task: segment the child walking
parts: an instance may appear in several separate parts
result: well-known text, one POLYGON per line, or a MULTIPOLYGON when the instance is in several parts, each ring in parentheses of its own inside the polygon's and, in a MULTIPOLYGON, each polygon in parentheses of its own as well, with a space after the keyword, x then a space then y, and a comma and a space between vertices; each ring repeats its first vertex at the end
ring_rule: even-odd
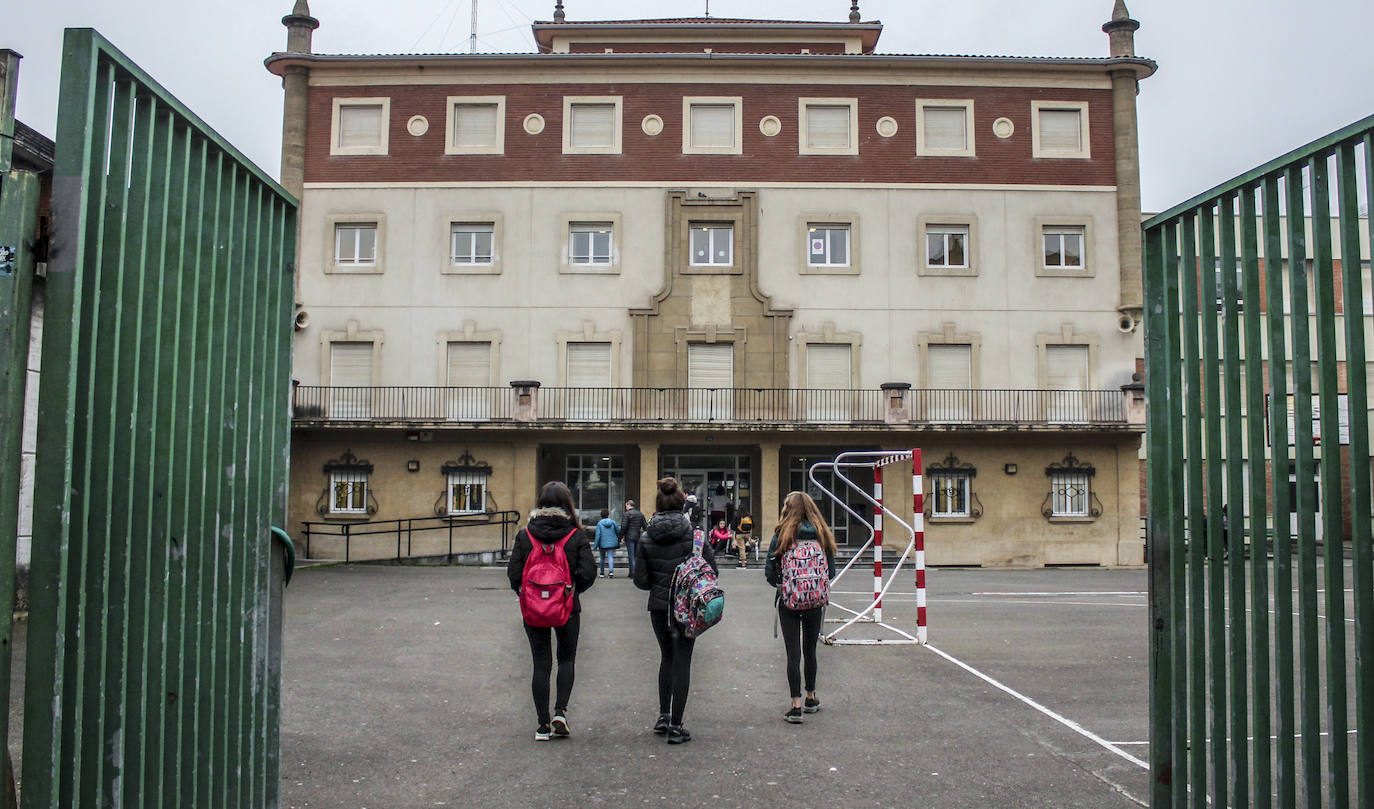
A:
POLYGON ((539 741, 571 736, 567 708, 574 682, 576 653, 580 626, 580 594, 595 584, 596 564, 576 514, 571 492, 563 482, 553 481, 543 485, 526 527, 517 533, 507 571, 511 588, 521 596, 522 617, 533 661, 531 688, 538 723, 534 739, 539 741), (556 636, 558 668, 553 715, 549 710, 550 684, 554 654, 552 643, 556 636))
POLYGON ((600 557, 599 576, 606 578, 614 578, 614 554, 620 543, 620 528, 618 523, 610 517, 609 509, 602 509, 600 513, 600 519, 596 526, 595 533, 595 541, 600 557))
POLYGON ((765 576, 768 582, 778 589, 776 600, 778 621, 784 641, 791 706, 783 715, 785 721, 796 724, 803 723, 803 714, 819 712, 821 704, 816 695, 817 664, 816 649, 828 596, 829 583, 836 575, 834 560, 836 546, 833 534, 811 497, 795 490, 787 495, 766 557, 765 576), (803 676, 806 696, 803 701, 803 676))

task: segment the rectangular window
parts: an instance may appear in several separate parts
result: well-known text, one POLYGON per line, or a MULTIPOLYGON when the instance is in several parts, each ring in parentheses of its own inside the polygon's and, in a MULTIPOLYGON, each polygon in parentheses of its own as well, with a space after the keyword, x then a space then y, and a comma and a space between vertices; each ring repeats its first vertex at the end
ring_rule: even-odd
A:
POLYGON ((843 224, 809 224, 807 236, 808 240, 808 266, 848 266, 850 262, 850 226, 843 224))
POLYGON ((970 505, 970 477, 965 474, 935 473, 931 475, 932 481, 932 518, 967 518, 971 516, 970 505))
POLYGON ((964 421, 970 418, 972 401, 972 346, 968 344, 929 344, 927 348, 926 367, 926 382, 928 405, 926 411, 929 420, 937 422, 964 421))
POLYGON ((331 146, 330 153, 334 155, 386 155, 388 148, 388 134, 389 98, 359 98, 355 99, 334 99, 331 146))
POLYGON ((706 344, 690 343, 687 352, 689 400, 689 418, 696 421, 717 421, 732 419, 733 369, 734 344, 726 343, 706 344))
POLYGON ((968 250, 969 228, 964 226, 932 225, 926 228, 926 264, 927 268, 952 269, 964 269, 968 267, 968 250))
POLYGON ((1049 403, 1047 416, 1049 421, 1061 423, 1077 423, 1087 421, 1087 407, 1083 392, 1088 388, 1090 351, 1088 345, 1046 345, 1045 350, 1045 364, 1049 403))
POLYGON ((330 484, 332 493, 330 500, 330 514, 367 514, 367 501, 368 473, 360 471, 332 472, 330 484))
POLYGON ((479 472, 454 471, 447 474, 448 503, 448 513, 452 515, 482 513, 486 511, 487 475, 479 472))
POLYGON ((340 223, 335 226, 335 265, 342 267, 371 267, 377 264, 377 223, 340 223))
POLYGON ((504 118, 505 96, 452 96, 448 98, 449 108, 446 154, 502 154, 504 149, 504 118))
POLYGON ((733 266, 733 227, 729 225, 703 224, 691 224, 690 229, 690 245, 691 253, 690 264, 694 266, 733 266))
POLYGON ((564 97, 564 154, 582 153, 591 154, 618 154, 621 150, 621 105, 619 97, 564 97))
POLYGON ((806 345, 806 359, 807 415, 810 421, 827 422, 841 422, 849 420, 852 401, 850 391, 853 384, 851 366, 853 348, 851 344, 833 344, 811 343, 806 345))
POLYGON ((1045 226, 1042 231, 1043 251, 1043 267, 1048 270, 1080 270, 1085 268, 1084 251, 1085 228, 1074 226, 1045 226))
POLYGON ((620 509, 626 500, 625 483, 625 464, 624 455, 608 454, 569 454, 566 459, 564 479, 572 493, 578 519, 585 525, 594 525, 600 518, 600 510, 605 509, 612 511, 612 517, 618 517, 620 509))
POLYGON ((1033 101, 1032 105, 1033 121, 1033 156, 1053 158, 1090 158, 1087 114, 1088 102, 1069 102, 1033 101))
POLYGON ((610 417, 612 396, 612 344, 608 342, 568 342, 566 346, 566 364, 565 371, 566 387, 573 390, 566 391, 566 412, 568 420, 603 421, 610 417))
POLYGON ((448 389, 448 416, 449 420, 466 421, 484 420, 490 418, 492 397, 491 384, 491 343, 483 341, 456 341, 447 343, 446 385, 448 389))
POLYGON ((612 250, 614 230, 612 223, 602 222, 598 223, 570 223, 569 262, 574 265, 612 265, 612 250))
POLYGON ((926 100, 918 99, 916 103, 917 121, 917 154, 933 156, 975 156, 972 134, 973 100, 926 100))
POLYGON ((732 154, 741 154, 741 117, 742 101, 739 97, 717 98, 690 98, 684 98, 683 153, 732 154))
POLYGON ((857 119, 857 99, 846 99, 801 98, 799 102, 800 110, 800 133, 799 154, 858 155, 858 148, 856 135, 857 119))
POLYGON ((488 266, 493 263, 494 247, 494 223, 454 223, 451 227, 451 264, 455 266, 470 266, 477 265, 488 266))
POLYGON ((371 396, 373 381, 374 344, 370 342, 330 342, 330 417, 341 419, 364 419, 371 417, 371 396))
POLYGON ((1090 493, 1090 478, 1086 473, 1074 472, 1055 472, 1050 475, 1051 491, 1051 517, 1090 517, 1089 501, 1090 493))

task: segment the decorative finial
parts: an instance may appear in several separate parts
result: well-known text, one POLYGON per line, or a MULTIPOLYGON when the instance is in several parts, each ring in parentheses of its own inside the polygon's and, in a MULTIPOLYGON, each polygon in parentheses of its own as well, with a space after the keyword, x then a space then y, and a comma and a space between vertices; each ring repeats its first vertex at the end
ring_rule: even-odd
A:
POLYGON ((849 16, 849 23, 859 23, 861 19, 858 0, 852 0, 849 16))
POLYGON ((1102 30, 1109 35, 1111 57, 1116 58, 1131 57, 1135 56, 1133 36, 1135 31, 1141 26, 1139 22, 1131 18, 1124 0, 1115 0, 1110 20, 1102 26, 1102 30))
POLYGON ((300 53, 311 53, 311 33, 319 27, 319 21, 311 16, 307 0, 295 0, 291 13, 282 19, 282 24, 288 28, 287 52, 300 53))
POLYGON ((1116 0, 1111 17, 1111 21, 1120 21, 1129 20, 1130 16, 1124 0, 1116 0))
POLYGON ((296 16, 310 16, 310 13, 307 0, 296 0, 291 13, 296 16))
POLYGON ((554 22, 560 23, 565 22, 566 16, 562 0, 556 0, 554 15, 554 22))

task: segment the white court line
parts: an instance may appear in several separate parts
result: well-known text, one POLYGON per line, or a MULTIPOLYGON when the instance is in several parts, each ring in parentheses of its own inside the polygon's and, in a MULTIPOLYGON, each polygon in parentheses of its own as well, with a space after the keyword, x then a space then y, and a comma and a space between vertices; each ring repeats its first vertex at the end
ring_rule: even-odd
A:
POLYGON ((1105 596, 1147 596, 1149 591, 1074 591, 1040 592, 987 591, 974 591, 970 595, 981 596, 1094 596, 1098 595, 1105 596))
POLYGON ((1001 690, 1104 748, 1139 767, 1148 771, 1150 768, 1148 763, 1088 730, 1079 724, 1051 710, 1043 705, 1005 685, 949 654, 929 644, 925 644, 925 648, 937 654, 993 686, 1001 690))
POLYGON ((993 602, 977 599, 950 599, 935 597, 930 600, 932 604, 936 603, 943 604, 956 604, 954 603, 988 605, 993 603, 1027 605, 1068 605, 1098 607, 1120 607, 1141 609, 1148 608, 1149 604, 1141 603, 1087 602, 1061 601, 1037 599, 1021 601, 1009 599, 998 602, 993 602))

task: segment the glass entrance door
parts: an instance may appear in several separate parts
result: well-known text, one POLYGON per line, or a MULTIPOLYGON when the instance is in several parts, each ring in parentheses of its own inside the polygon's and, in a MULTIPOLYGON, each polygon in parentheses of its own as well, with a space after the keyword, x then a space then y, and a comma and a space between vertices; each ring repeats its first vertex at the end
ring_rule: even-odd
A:
POLYGON ((699 526, 708 532, 718 519, 725 519, 728 526, 733 526, 744 512, 754 513, 751 460, 749 455, 723 455, 715 456, 670 454, 662 457, 662 475, 677 478, 684 492, 695 495, 703 515, 699 526))

